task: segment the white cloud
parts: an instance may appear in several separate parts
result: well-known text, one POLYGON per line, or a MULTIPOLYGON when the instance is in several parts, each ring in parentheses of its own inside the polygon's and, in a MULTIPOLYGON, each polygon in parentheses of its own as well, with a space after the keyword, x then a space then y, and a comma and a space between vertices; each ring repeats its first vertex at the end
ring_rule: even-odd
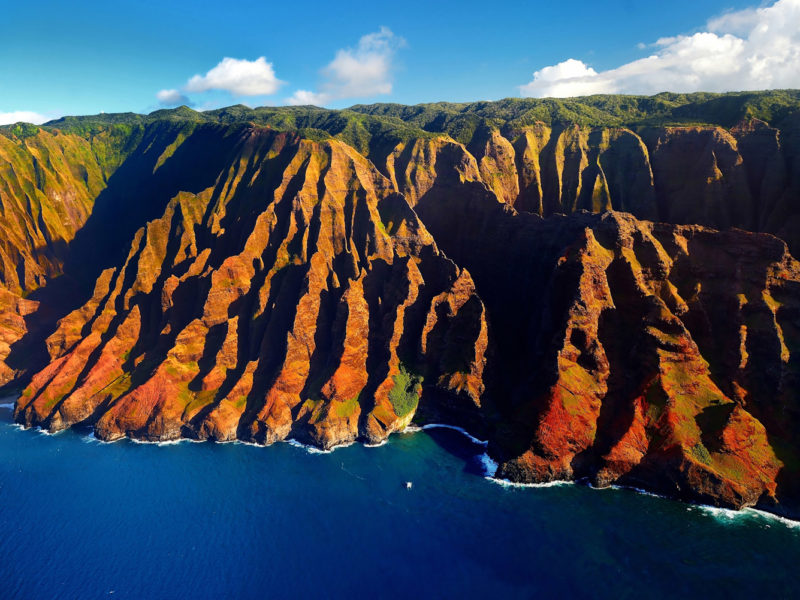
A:
POLYGON ((758 22, 759 16, 759 10, 751 8, 739 11, 725 13, 708 21, 707 28, 710 32, 720 33, 729 33, 743 35, 747 34, 758 22))
POLYGON ((12 111, 10 112, 0 112, 0 125, 5 125, 20 122, 24 122, 36 124, 41 124, 49 120, 48 117, 32 111, 12 111))
POLYGON ((608 82, 601 82, 596 71, 586 65, 581 60, 569 59, 556 65, 547 67, 535 72, 533 82, 521 87, 524 96, 544 96, 559 97, 605 93, 599 90, 608 82), (546 90, 546 94, 538 94, 538 90, 546 90))
POLYGON ((263 56, 253 61, 226 57, 217 65, 204 75, 195 75, 189 80, 184 88, 185 92, 205 92, 211 90, 222 90, 238 96, 250 96, 274 94, 284 82, 277 78, 272 63, 266 61, 263 56))
POLYGON ((308 90, 297 90, 287 101, 289 104, 297 106, 308 105, 312 105, 321 106, 328 102, 329 98, 326 94, 313 92, 308 90))
POLYGON ((156 97, 159 103, 163 106, 191 105, 191 101, 182 93, 176 89, 164 89, 157 92, 156 97))
POLYGON ((402 38, 395 35, 387 27, 381 27, 379 31, 362 36, 356 49, 339 49, 334 58, 322 71, 324 79, 319 91, 299 90, 286 100, 289 104, 298 105, 308 104, 323 105, 334 100, 348 98, 362 98, 392 93, 393 60, 396 50, 406 42, 402 38))
POLYGON ((533 81, 519 87, 522 96, 545 97, 563 97, 607 93, 652 94, 664 91, 682 92, 703 91, 721 92, 725 91, 800 87, 800 0, 778 0, 769 6, 728 13, 709 21, 704 32, 659 39, 655 44, 657 51, 652 55, 606 71, 596 72, 581 61, 571 59, 535 72, 533 81))

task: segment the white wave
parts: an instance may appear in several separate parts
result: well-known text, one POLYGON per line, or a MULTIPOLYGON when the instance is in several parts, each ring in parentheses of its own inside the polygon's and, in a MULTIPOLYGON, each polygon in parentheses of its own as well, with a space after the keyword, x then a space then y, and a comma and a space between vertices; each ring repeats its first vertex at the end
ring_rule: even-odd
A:
POLYGON ((691 507, 696 509, 713 517, 715 520, 723 522, 731 522, 738 519, 746 518, 750 515, 741 511, 707 505, 697 504, 692 504, 691 507))
POLYGON ((197 440, 189 438, 180 438, 165 440, 153 440, 139 439, 130 437, 120 438, 121 439, 127 439, 133 443, 144 445, 154 445, 160 447, 164 447, 178 445, 184 443, 203 443, 205 440, 197 440))
POLYGON ((560 480, 540 483, 527 483, 513 482, 508 480, 495 477, 486 477, 486 479, 494 483, 503 487, 520 488, 544 488, 574 485, 573 481, 560 480))
POLYGON ((649 491, 633 486, 613 484, 604 488, 603 487, 589 486, 593 489, 608 489, 623 490, 632 491, 642 495, 659 498, 666 499, 670 499, 669 497, 653 492, 649 491))
POLYGON ((492 459, 487 453, 484 453, 479 456, 479 459, 483 468, 485 478, 493 479, 495 477, 498 467, 498 463, 492 459))
POLYGON ((364 447, 369 448, 376 448, 387 445, 389 441, 387 437, 386 439, 376 443, 363 443, 364 447))
POLYGON ((14 401, 10 402, 0 402, 0 408, 10 409, 14 408, 16 403, 14 401))
POLYGON ((481 440, 475 437, 468 432, 464 429, 460 427, 447 424, 426 424, 420 429, 424 430, 438 428, 443 428, 453 430, 461 433, 471 440, 471 441, 477 445, 484 446, 484 447, 488 446, 488 441, 481 440))
POLYGON ((238 445, 242 445, 261 448, 267 447, 263 444, 259 444, 255 442, 237 439, 233 439, 231 440, 218 441, 215 443, 223 443, 227 444, 228 443, 238 445))
MULTIPOLYGON (((686 511, 693 511, 695 510, 703 512, 724 523, 729 523, 739 519, 750 517, 757 517, 766 520, 779 522, 784 525, 791 528, 800 528, 800 521, 795 520, 762 510, 750 507, 739 510, 711 506, 700 504, 686 504, 686 511)), ((632 486, 612 485, 609 488, 633 491, 640 494, 670 500, 674 500, 666 496, 662 495, 632 486)), ((605 488, 596 488, 591 485, 592 489, 607 489, 605 488)))
POLYGON ((769 521, 773 521, 781 523, 783 525, 793 529, 800 529, 800 521, 791 519, 787 517, 782 516, 755 508, 746 508, 741 512, 750 513, 762 519, 769 521))
POLYGON ((160 447, 176 445, 186 443, 204 443, 206 440, 200 440, 189 438, 178 438, 180 439, 161 441, 155 442, 156 445, 160 447))
POLYGON ((51 437, 56 436, 62 433, 67 430, 63 429, 55 432, 52 432, 39 426, 32 429, 36 434, 51 437))
POLYGON ((356 443, 355 441, 346 442, 333 446, 328 449, 323 449, 312 445, 304 444, 294 439, 286 439, 284 441, 292 446, 304 449, 310 454, 329 454, 338 449, 350 446, 356 443))
POLYGON ((92 429, 87 435, 81 437, 81 441, 84 443, 93 443, 104 444, 108 445, 116 443, 129 438, 119 438, 112 440, 105 440, 97 437, 92 429))
POLYGON ((92 431, 84 438, 86 442, 94 442, 102 444, 113 444, 125 440, 130 440, 130 438, 123 437, 121 438, 117 438, 113 440, 106 440, 99 438, 95 435, 94 431, 92 431))
POLYGON ((422 431, 423 428, 416 425, 409 424, 402 430, 398 433, 406 434, 410 434, 415 433, 422 431))
POLYGON ((758 509, 748 507, 741 510, 737 510, 710 506, 706 505, 692 505, 697 509, 708 514, 719 522, 728 523, 741 522, 747 520, 756 519, 775 522, 792 529, 800 528, 800 521, 794 520, 758 509))

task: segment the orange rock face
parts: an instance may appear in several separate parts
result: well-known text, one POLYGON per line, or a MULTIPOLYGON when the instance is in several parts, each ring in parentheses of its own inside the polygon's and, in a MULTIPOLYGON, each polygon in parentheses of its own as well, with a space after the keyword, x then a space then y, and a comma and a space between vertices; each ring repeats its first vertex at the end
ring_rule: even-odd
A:
POLYGON ((214 186, 197 194, 181 193, 170 202, 163 216, 137 232, 124 267, 102 273, 91 301, 63 319, 47 342, 53 361, 31 381, 17 407, 18 420, 58 429, 80 422, 95 422, 97 435, 107 440, 127 435, 154 441, 184 436, 269 443, 293 436, 327 448, 360 438, 375 442, 402 428, 412 419, 423 389, 429 389, 445 403, 479 405, 487 334, 484 311, 469 274, 440 254, 428 232, 406 202, 368 161, 341 142, 318 143, 254 128, 242 137, 238 152, 214 186))
POLYGON ((796 252, 800 245, 800 218, 795 205, 800 184, 800 118, 797 114, 782 121, 781 130, 752 118, 729 130, 721 127, 646 127, 635 130, 622 127, 587 127, 538 123, 501 129, 482 124, 465 146, 443 137, 402 144, 384 161, 397 190, 405 194, 413 205, 437 183, 479 181, 489 188, 497 199, 520 211, 546 216, 583 210, 594 212, 613 210, 628 212, 641 219, 682 224, 699 224, 719 229, 732 226, 779 235, 796 252))

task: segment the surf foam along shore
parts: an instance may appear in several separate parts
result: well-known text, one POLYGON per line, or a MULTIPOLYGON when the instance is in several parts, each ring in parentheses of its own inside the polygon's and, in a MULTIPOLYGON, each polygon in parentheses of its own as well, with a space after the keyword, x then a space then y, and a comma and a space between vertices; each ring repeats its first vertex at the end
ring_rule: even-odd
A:
MULTIPOLYGON (((418 429, 423 430, 427 430, 440 428, 441 429, 448 429, 459 432, 465 436, 475 444, 484 447, 488 446, 488 441, 480 440, 461 427, 447 424, 435 423, 425 424, 418 429)), ((407 427, 404 431, 408 430, 407 427)))
MULTIPOLYGON (((698 504, 688 504, 686 510, 700 510, 722 523, 735 523, 739 520, 756 517, 768 521, 776 522, 793 529, 800 529, 800 521, 759 509, 750 507, 738 511, 730 509, 698 504)), ((483 468, 484 478, 493 483, 507 488, 532 489, 557 487, 577 484, 577 482, 564 480, 536 483, 521 483, 495 477, 498 465, 486 451, 476 456, 483 468)), ((106 444, 127 440, 135 444, 163 447, 175 446, 184 443, 202 443, 206 441, 189 438, 180 438, 172 440, 154 441, 125 437, 110 441, 98 439, 91 430, 86 436, 82 436, 85 442, 96 442, 106 444)), ((398 433, 411 434, 434 429, 447 429, 460 433, 473 444, 486 448, 489 441, 481 440, 461 427, 444 423, 430 423, 421 426, 409 425, 398 433)), ((332 454, 335 450, 355 445, 357 441, 340 444, 328 449, 323 449, 289 438, 282 442, 312 454, 332 454)), ((612 485, 607 488, 600 488, 589 485, 590 490, 615 489, 629 491, 648 496, 670 500, 672 498, 632 486, 612 485)), ((18 424, 14 424, 17 429, 51 437, 66 431, 49 432, 41 427, 28 427, 18 424)), ((13 409, 16 403, 7 398, 0 398, 0 408, 13 409)), ((218 443, 231 443, 266 448, 266 445, 239 440, 218 443)), ((384 446, 390 442, 390 437, 377 444, 361 444, 366 447, 373 448, 384 446)))
MULTIPOLYGON (((735 524, 754 518, 770 523, 778 523, 788 528, 800 530, 800 521, 752 507, 736 510, 700 504, 686 504, 686 510, 699 510, 721 523, 735 524)), ((484 479, 494 484, 505 488, 526 489, 537 489, 576 485, 581 482, 562 480, 537 483, 519 483, 495 477, 498 465, 486 452, 475 455, 483 467, 484 479)), ((134 444, 161 447, 177 446, 185 442, 194 443, 204 443, 209 441, 186 438, 180 438, 173 440, 153 441, 124 437, 109 441, 97 438, 93 430, 79 437, 85 443, 112 444, 127 440, 134 444)), ((412 434, 435 429, 447 429, 460 433, 471 443, 485 448, 489 442, 477 438, 461 427, 440 423, 432 423, 421 426, 411 425, 397 433, 404 434, 412 434)), ((311 454, 332 454, 335 450, 356 445, 357 441, 340 444, 329 449, 322 449, 290 438, 281 441, 311 454)), ((589 489, 597 490, 612 489, 626 491, 671 501, 670 497, 632 486, 612 485, 603 488, 587 485, 589 489)), ((12 427, 21 431, 28 431, 37 435, 53 437, 67 430, 50 432, 40 427, 27 427, 13 422, 12 427)), ((265 448, 269 446, 240 440, 231 440, 217 443, 228 443, 265 448)), ((390 437, 377 444, 361 444, 365 447, 374 448, 390 444, 390 437)), ((14 403, 0 402, 0 408, 13 409, 14 403)))

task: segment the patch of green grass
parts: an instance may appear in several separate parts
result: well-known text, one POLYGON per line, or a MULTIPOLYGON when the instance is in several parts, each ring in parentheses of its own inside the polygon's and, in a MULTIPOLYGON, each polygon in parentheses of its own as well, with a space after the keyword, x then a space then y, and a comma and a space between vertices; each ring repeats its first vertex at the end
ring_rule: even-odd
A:
POLYGON ((35 136, 40 130, 38 126, 28 123, 19 122, 12 125, 5 130, 12 135, 20 139, 24 139, 35 136))
POLYGON ((204 407, 210 404, 214 401, 216 394, 216 390, 206 390, 187 394, 184 397, 187 402, 185 410, 186 415, 195 413, 204 407))
POLYGON ((64 397, 63 395, 57 395, 48 400, 45 404, 44 407, 45 410, 50 410, 62 401, 64 397))
POLYGON ((354 414, 359 406, 359 395, 344 402, 337 402, 334 406, 334 414, 340 418, 346 418, 354 414))
POLYGON ((691 452, 692 456, 702 463, 707 465, 711 465, 711 456, 707 448, 700 442, 699 442, 692 447, 691 452))
POLYGON ((388 395, 389 399, 392 404, 394 410, 398 417, 404 417, 416 410, 419 402, 419 398, 421 391, 422 377, 411 373, 401 362, 399 369, 399 373, 393 377, 394 386, 388 395))

